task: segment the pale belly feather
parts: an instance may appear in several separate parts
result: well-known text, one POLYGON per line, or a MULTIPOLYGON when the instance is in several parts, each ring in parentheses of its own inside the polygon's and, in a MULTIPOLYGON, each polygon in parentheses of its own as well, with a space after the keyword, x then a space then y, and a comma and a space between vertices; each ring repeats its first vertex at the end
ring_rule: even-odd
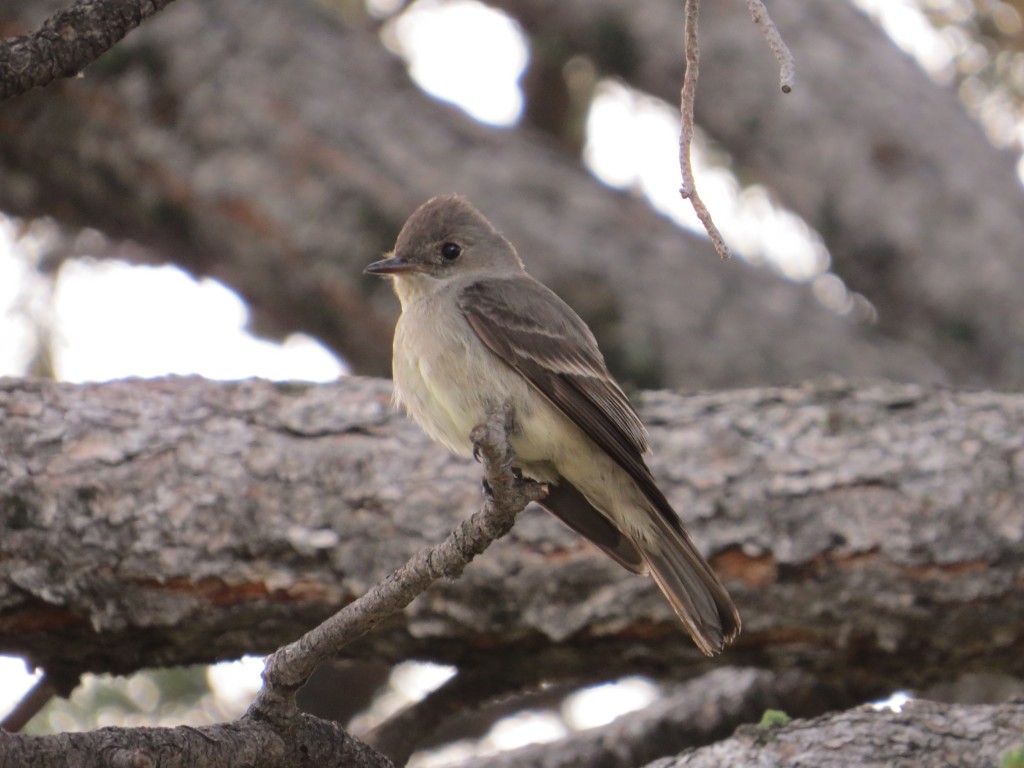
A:
POLYGON ((393 371, 397 399, 427 434, 460 456, 471 453, 470 431, 485 420, 489 412, 510 399, 522 400, 522 388, 513 372, 494 367, 502 365, 477 337, 453 302, 439 302, 431 295, 404 308, 395 332, 393 371))

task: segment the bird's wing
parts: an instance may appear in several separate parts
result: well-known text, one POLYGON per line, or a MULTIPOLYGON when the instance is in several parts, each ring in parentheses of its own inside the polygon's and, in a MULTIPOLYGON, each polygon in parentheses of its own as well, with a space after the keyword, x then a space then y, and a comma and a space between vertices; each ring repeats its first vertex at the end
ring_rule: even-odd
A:
POLYGON ((647 433, 638 415, 608 371, 592 334, 580 318, 555 293, 526 275, 512 278, 481 280, 462 288, 458 298, 459 306, 473 329, 490 350, 528 379, 532 385, 575 423, 631 476, 655 507, 678 527, 678 519, 656 484, 642 457, 648 449, 647 433), (503 284, 513 280, 517 283, 514 290, 503 284))
POLYGON ((483 280, 470 284, 459 293, 459 306, 479 338, 502 360, 522 374, 631 476, 651 504, 661 533, 654 542, 626 537, 605 521, 572 485, 558 489, 542 504, 628 569, 638 572, 649 570, 702 651, 715 654, 740 631, 740 618, 727 592, 687 535, 673 509, 656 484, 641 455, 647 450, 647 433, 634 409, 608 372, 592 335, 580 318, 552 292, 528 276, 503 279, 520 281, 512 291, 499 280, 483 280))

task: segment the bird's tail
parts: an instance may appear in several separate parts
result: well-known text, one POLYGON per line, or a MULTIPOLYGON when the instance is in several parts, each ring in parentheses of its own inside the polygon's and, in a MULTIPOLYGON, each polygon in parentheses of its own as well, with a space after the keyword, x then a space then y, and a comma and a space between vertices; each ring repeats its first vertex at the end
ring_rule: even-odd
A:
POLYGON ((646 562, 652 576, 702 652, 710 656, 718 653, 738 635, 742 625, 739 614, 730 597, 714 572, 698 551, 685 531, 674 526, 659 513, 651 516, 657 526, 657 535, 644 540, 637 536, 633 542, 646 562))

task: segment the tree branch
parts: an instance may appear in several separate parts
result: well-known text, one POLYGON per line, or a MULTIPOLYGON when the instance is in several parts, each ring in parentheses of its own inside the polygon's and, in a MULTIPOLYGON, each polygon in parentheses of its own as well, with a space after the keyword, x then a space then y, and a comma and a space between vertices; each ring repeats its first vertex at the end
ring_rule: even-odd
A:
MULTIPOLYGON (((506 435, 513 415, 507 407, 473 429, 472 440, 484 462, 488 494, 482 509, 462 523, 439 545, 420 551, 414 558, 357 599, 294 642, 277 650, 267 661, 263 686, 240 724, 197 729, 188 727, 161 729, 102 729, 91 733, 82 743, 69 743, 69 734, 3 743, 3 766, 10 759, 32 754, 33 765, 50 765, 55 752, 83 753, 76 765, 127 765, 145 764, 171 749, 177 758, 161 765, 275 766, 295 764, 295 749, 281 750, 281 744, 312 728, 313 743, 298 742, 303 765, 318 763, 309 756, 330 749, 333 742, 342 741, 342 750, 330 753, 330 765, 390 765, 390 761, 353 739, 336 726, 296 713, 295 694, 319 664, 368 632, 382 620, 403 608, 440 577, 455 579, 474 558, 511 529, 517 515, 531 502, 544 498, 545 486, 513 476, 511 468, 514 457, 506 435), (247 727, 253 723, 271 724, 278 749, 266 749, 267 734, 247 727)), ((36 688, 44 692, 51 688, 44 678, 36 688)))
MULTIPOLYGON (((729 250, 709 211, 697 191, 694 179, 691 158, 694 129, 694 106, 699 75, 699 57, 698 21, 700 0, 686 0, 684 15, 684 48, 686 67, 680 100, 681 122, 679 159, 682 179, 679 195, 685 200, 689 200, 696 214, 703 225, 716 251, 722 259, 729 259, 729 250)), ((780 79, 782 92, 787 93, 791 92, 795 71, 795 65, 792 55, 764 6, 762 0, 746 0, 754 23, 761 28, 772 51, 780 62, 780 79)))
MULTIPOLYGON (((898 713, 861 708, 777 727, 744 726, 730 739, 652 763, 649 768, 699 768, 726 765, 775 765, 792 768, 811 765, 826 768, 856 765, 868 768, 915 768, 940 755, 943 765, 1002 765, 1004 756, 1021 747, 1024 724, 1024 703, 1018 701, 996 706, 949 705, 915 699, 898 713)), ((83 733, 68 733, 42 737, 0 732, 0 765, 57 768, 71 764, 85 768, 157 764, 165 768, 212 766, 223 768, 291 768, 308 765, 344 768, 390 768, 392 763, 345 733, 338 725, 302 715, 277 723, 252 719, 200 728, 105 728, 83 733)), ((559 744, 546 745, 538 762, 526 763, 510 757, 512 765, 530 764, 543 768, 567 764, 558 760, 559 744)), ((643 712, 612 724, 611 732, 644 722, 643 712)), ((508 763, 498 755, 485 765, 499 767, 508 763)), ((610 739, 605 754, 613 757, 614 738, 610 739)), ((583 737, 595 744, 596 733, 583 737)), ((600 764, 614 766, 623 764, 611 761, 600 764)))
POLYGON ((746 0, 754 23, 762 30, 769 46, 779 63, 780 69, 780 87, 783 93, 791 93, 795 77, 795 62, 791 52, 782 37, 777 27, 772 20, 762 0, 746 0))
POLYGON ((531 502, 544 498, 547 489, 542 485, 514 477, 511 468, 514 456, 507 437, 513 415, 507 408, 491 415, 486 423, 476 426, 471 436, 485 467, 485 477, 489 493, 482 508, 470 518, 461 522, 441 544, 421 551, 407 563, 369 591, 296 641, 277 650, 268 660, 263 674, 264 684, 245 717, 272 719, 292 717, 295 713, 295 693, 307 680, 317 666, 369 631, 385 618, 401 610, 439 578, 455 579, 461 575, 465 567, 494 541, 510 531, 517 515, 531 502))
POLYGON ((393 768, 391 761, 347 734, 339 725, 301 714, 296 717, 274 723, 253 719, 201 727, 182 726, 173 728, 103 728, 86 732, 36 736, 0 732, 0 766, 11 768, 30 765, 36 768, 60 768, 71 765, 81 768, 114 768, 155 765, 165 768, 293 768, 297 766, 321 766, 325 768, 393 768))
MULTIPOLYGON (((391 383, 353 377, 330 386, 167 379, 78 386, 8 379, 0 389, 0 652, 19 654, 47 670, 131 672, 142 667, 203 662, 273 651, 352 601, 429 542, 438 542, 479 505, 477 467, 450 457, 390 407, 391 383)), ((1024 396, 882 384, 858 386, 834 383, 685 396, 646 392, 640 407, 651 434, 655 476, 737 601, 745 621, 744 635, 727 653, 731 664, 782 670, 798 666, 862 700, 980 669, 1022 676, 1024 541, 1020 511, 1024 506, 1024 396)), ((650 581, 628 574, 539 509, 528 509, 514 529, 454 582, 442 582, 343 654, 392 662, 409 657, 472 668, 500 654, 511 666, 528 663, 552 679, 576 678, 600 669, 610 678, 629 673, 690 676, 712 667, 700 658, 650 581)))
POLYGON ((898 712, 861 707, 804 721, 794 721, 780 727, 743 726, 732 738, 650 764, 648 768, 710 768, 724 766, 767 765, 791 768, 810 766, 817 768, 915 768, 926 765, 959 766, 1008 766, 1003 757, 1024 742, 1024 701, 995 706, 945 704, 913 699, 898 712))
POLYGON ((144 20, 169 4, 172 0, 78 0, 71 7, 55 13, 34 33, 0 41, 0 100, 7 99, 62 78, 75 76, 113 46, 144 20))

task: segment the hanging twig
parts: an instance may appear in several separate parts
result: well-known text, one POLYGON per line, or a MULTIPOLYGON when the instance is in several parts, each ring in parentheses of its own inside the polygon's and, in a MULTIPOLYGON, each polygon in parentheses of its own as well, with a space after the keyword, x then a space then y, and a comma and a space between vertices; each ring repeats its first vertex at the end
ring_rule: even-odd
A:
POLYGON ((721 234, 697 191, 693 176, 691 160, 691 150, 694 128, 694 104, 699 73, 699 50, 697 28, 697 20, 699 9, 699 0, 686 0, 685 11, 685 50, 686 68, 681 95, 680 165, 682 178, 680 190, 680 194, 684 200, 689 200, 696 214, 706 230, 717 253, 724 259, 729 258, 730 253, 721 234))
POLYGON ((783 93, 791 93, 795 76, 795 64, 792 54, 782 38, 776 26, 772 20, 762 0, 747 0, 748 8, 755 24, 760 27, 767 41, 769 46, 779 63, 780 69, 780 86, 783 93))
MULTIPOLYGON (((681 124, 679 157, 681 173, 680 195, 685 200, 689 200, 696 214, 703 225, 717 253, 724 259, 729 258, 730 252, 709 211, 697 192, 692 170, 691 153, 694 130, 694 105, 699 74, 699 54, 698 31, 699 0, 685 0, 685 55, 686 67, 681 94, 681 124)), ((791 91, 795 74, 795 65, 792 55, 774 24, 761 0, 746 0, 755 24, 760 27, 780 65, 780 79, 782 91, 787 94, 791 91)))

